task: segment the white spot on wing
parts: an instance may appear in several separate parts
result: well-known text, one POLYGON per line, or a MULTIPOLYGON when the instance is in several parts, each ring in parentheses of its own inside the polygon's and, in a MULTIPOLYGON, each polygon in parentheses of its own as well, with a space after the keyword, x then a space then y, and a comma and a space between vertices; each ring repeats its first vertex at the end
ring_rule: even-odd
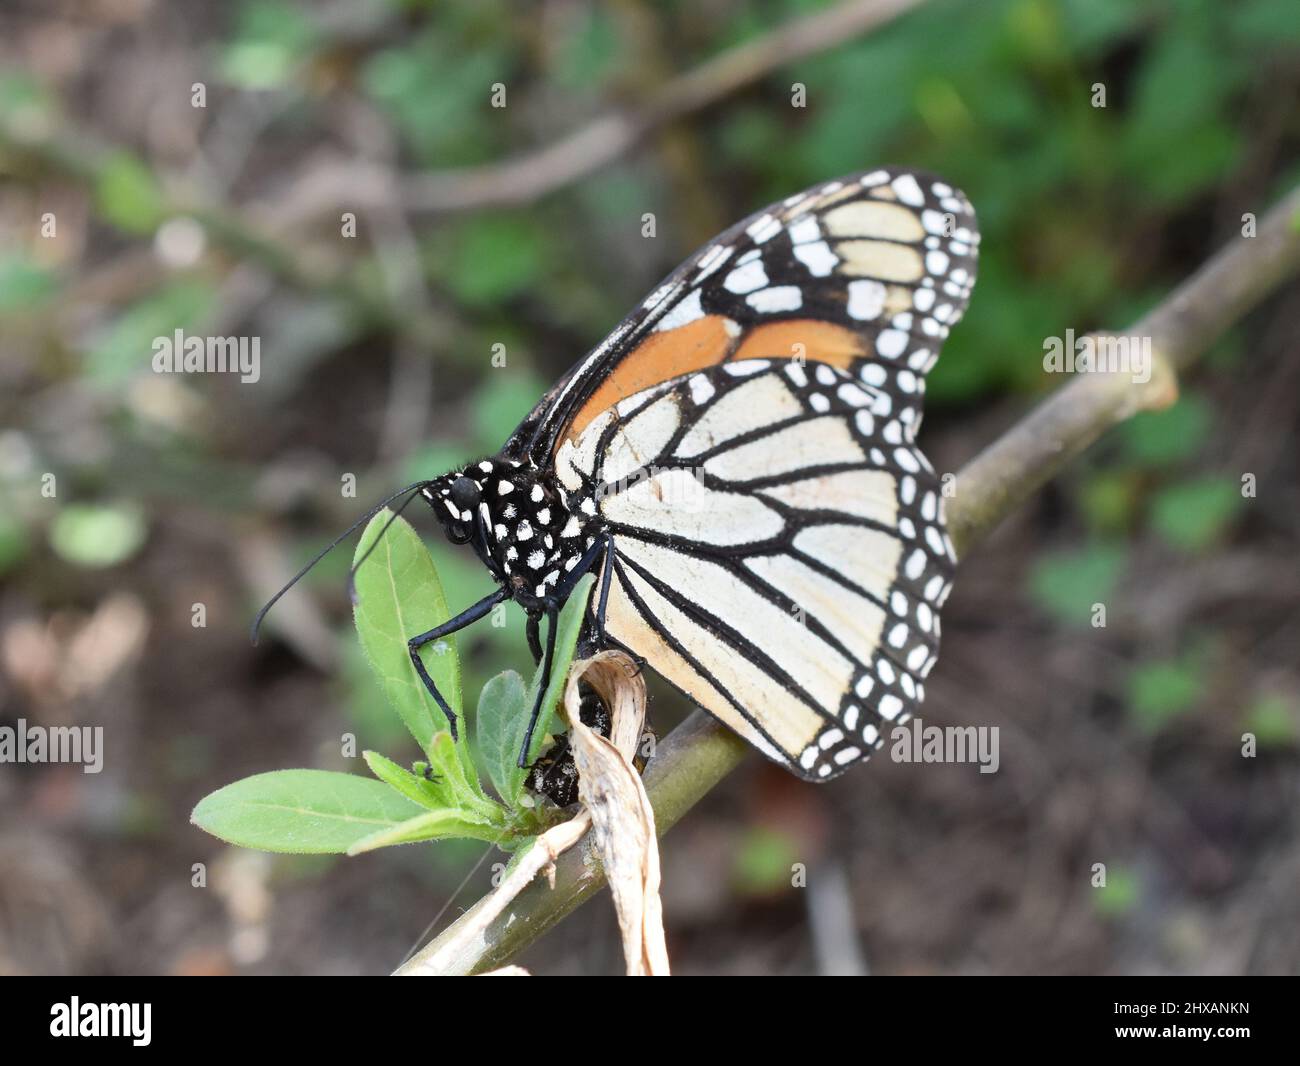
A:
POLYGON ((806 215, 791 223, 788 227, 788 231, 791 241, 796 245, 820 240, 821 235, 816 217, 812 215, 806 215))
POLYGON ((776 218, 769 214, 764 214, 746 229, 746 233, 758 244, 764 243, 781 231, 781 224, 776 218))
POLYGON ((794 254, 809 270, 815 277, 825 277, 830 275, 838 262, 838 258, 831 250, 829 245, 824 241, 794 246, 794 254))
POLYGON ((654 329, 657 331, 666 331, 678 328, 704 317, 705 313, 701 305, 701 294, 698 288, 693 290, 684 297, 662 317, 654 329))
POLYGON ((733 293, 740 295, 746 294, 765 287, 769 282, 761 260, 753 259, 733 269, 724 280, 724 288, 733 293))
POLYGON ((802 305, 802 293, 798 286, 789 285, 767 288, 750 294, 745 298, 748 304, 761 313, 774 313, 798 310, 802 305))
POLYGON ((708 378, 701 374, 696 374, 689 379, 689 383, 692 399, 697 405, 702 405, 708 402, 716 391, 714 386, 708 378))
POLYGON ((901 174, 892 181, 891 186, 901 202, 910 206, 917 207, 922 206, 925 201, 924 195, 913 175, 909 174, 901 174))
POLYGON ((698 271, 693 282, 697 284, 714 272, 724 263, 728 260, 735 250, 733 246, 715 245, 701 258, 698 271))
POLYGON ((869 279, 850 282, 847 287, 849 297, 847 311, 850 317, 859 320, 875 320, 883 309, 886 296, 885 286, 878 281, 869 279))

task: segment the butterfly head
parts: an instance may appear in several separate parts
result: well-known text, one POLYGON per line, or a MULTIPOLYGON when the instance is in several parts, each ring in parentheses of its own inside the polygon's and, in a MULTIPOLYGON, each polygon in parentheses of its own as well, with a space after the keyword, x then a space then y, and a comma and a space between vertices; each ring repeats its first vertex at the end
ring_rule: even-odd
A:
POLYGON ((455 544, 468 543, 477 540, 482 521, 483 484, 472 467, 465 470, 453 471, 427 483, 420 491, 437 517, 449 541, 455 544))
POLYGON ((590 541, 584 522, 572 521, 560 491, 530 465, 497 457, 477 462, 428 482, 421 491, 433 510, 450 542, 471 544, 496 579, 510 585, 520 600, 545 599, 564 572, 564 563, 577 556, 590 541))
POLYGON ((497 569, 491 553, 496 539, 495 532, 501 520, 501 512, 514 513, 513 500, 505 498, 523 488, 524 473, 519 464, 498 459, 484 459, 430 481, 421 491, 432 508, 449 540, 455 544, 470 543, 491 569, 497 569))

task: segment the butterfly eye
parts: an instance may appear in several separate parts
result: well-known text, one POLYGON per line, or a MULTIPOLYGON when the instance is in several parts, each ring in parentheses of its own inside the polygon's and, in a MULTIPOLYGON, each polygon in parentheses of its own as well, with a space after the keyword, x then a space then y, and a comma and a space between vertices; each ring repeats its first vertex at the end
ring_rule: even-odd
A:
POLYGON ((450 487, 450 496, 452 501, 462 512, 469 511, 476 507, 479 501, 479 490, 477 484, 471 479, 462 476, 456 479, 450 487))

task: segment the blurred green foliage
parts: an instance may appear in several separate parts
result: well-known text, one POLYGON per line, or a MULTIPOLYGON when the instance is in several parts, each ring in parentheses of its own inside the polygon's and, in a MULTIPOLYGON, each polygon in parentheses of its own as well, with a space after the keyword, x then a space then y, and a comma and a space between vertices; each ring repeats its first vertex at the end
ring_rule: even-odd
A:
POLYGON ((1128 704, 1130 712, 1138 726, 1147 732, 1156 733, 1176 718, 1192 709, 1200 697, 1204 687, 1204 665, 1195 657, 1190 655, 1178 660, 1158 660, 1140 664, 1133 669, 1128 681, 1128 704))
POLYGON ((1160 467, 1193 457, 1201 449, 1212 426, 1213 417, 1208 403, 1196 394, 1183 395, 1176 404, 1162 411, 1140 413, 1120 426, 1118 432, 1123 444, 1125 456, 1137 466, 1160 467))
POLYGON ((136 504, 97 505, 93 504, 70 504, 59 511, 51 526, 50 538, 53 549, 68 562, 88 568, 103 568, 119 564, 134 554, 143 544, 147 531, 143 516, 136 504))
POLYGON ((793 875, 791 871, 799 853, 797 843, 788 832, 768 826, 759 825, 746 830, 741 839, 733 861, 733 876, 737 889, 748 895, 768 895, 789 886, 793 875))
POLYGON ((7 255, 0 258, 0 314, 23 311, 39 305, 57 289, 57 280, 53 272, 38 265, 19 255, 7 255))
POLYGON ((152 171, 137 157, 126 151, 115 151, 99 168, 95 191, 97 208, 106 221, 127 232, 144 235, 151 233, 162 220, 162 192, 152 171))
POLYGON ((1108 868, 1105 885, 1094 889, 1094 904, 1099 913, 1108 918, 1119 919, 1133 911, 1141 900, 1141 885, 1136 873, 1129 868, 1113 865, 1108 868))
POLYGON ((294 4, 272 0, 254 0, 239 6, 231 39, 222 52, 218 68, 230 85, 246 90, 267 90, 281 87, 288 81, 305 55, 318 45, 320 36, 307 10, 294 4))
POLYGON ((1202 551, 1212 546, 1223 534, 1233 516, 1239 512, 1245 503, 1239 483, 1233 477, 1209 475, 1193 478, 1161 489, 1152 500, 1152 524, 1157 533, 1171 546, 1190 552, 1202 551))
POLYGON ((1029 578, 1031 592, 1039 605, 1066 626, 1084 627, 1091 624, 1093 604, 1109 604, 1125 564, 1126 556, 1122 546, 1098 541, 1079 549, 1044 553, 1032 566, 1029 578))
POLYGON ((1281 695, 1265 694, 1257 698, 1250 707, 1246 716, 1245 728, 1256 736, 1260 749, 1285 747, 1296 742, 1298 732, 1295 708, 1281 695))
POLYGON ((85 373, 90 382, 103 388, 119 388, 139 373, 142 362, 148 367, 152 358, 152 345, 156 337, 172 338, 175 330, 192 331, 202 322, 214 305, 216 294, 210 285, 195 279, 186 279, 167 284, 139 301, 114 321, 100 337, 93 341, 86 354, 85 373))

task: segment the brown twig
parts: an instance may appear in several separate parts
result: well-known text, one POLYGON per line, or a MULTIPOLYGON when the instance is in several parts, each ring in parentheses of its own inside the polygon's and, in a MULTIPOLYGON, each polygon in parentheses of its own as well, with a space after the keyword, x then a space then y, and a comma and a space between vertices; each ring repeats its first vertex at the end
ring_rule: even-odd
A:
MULTIPOLYGON (((1030 493, 1112 426, 1140 410, 1166 405, 1174 395, 1176 371, 1187 366, 1231 325, 1300 267, 1300 190, 1299 186, 1260 220, 1256 238, 1239 238, 1218 253, 1126 333, 1151 338, 1156 365, 1149 381, 1140 385, 1121 375, 1089 374, 1074 377, 1021 422, 973 459, 958 475, 956 495, 949 501, 949 529, 962 554, 979 542, 1030 493)), ((505 964, 603 886, 601 869, 582 860, 588 849, 581 845, 556 861, 554 887, 535 881, 496 919, 484 924, 474 952, 460 954, 442 973, 463 974, 483 972, 505 964)), ((698 710, 661 743, 644 779, 660 834, 667 831, 750 752, 747 744, 698 710)), ((460 924, 479 920, 482 900, 414 957, 413 963, 436 956, 441 944, 454 937, 460 924)))

